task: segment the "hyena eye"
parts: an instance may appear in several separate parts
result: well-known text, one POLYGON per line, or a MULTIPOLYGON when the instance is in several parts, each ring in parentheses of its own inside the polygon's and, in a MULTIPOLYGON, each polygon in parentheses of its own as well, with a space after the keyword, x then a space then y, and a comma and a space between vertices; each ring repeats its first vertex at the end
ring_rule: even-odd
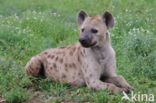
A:
POLYGON ((91 29, 92 34, 93 33, 97 33, 99 31, 96 29, 91 29))
POLYGON ((81 32, 84 32, 84 28, 83 29, 82 27, 81 32))

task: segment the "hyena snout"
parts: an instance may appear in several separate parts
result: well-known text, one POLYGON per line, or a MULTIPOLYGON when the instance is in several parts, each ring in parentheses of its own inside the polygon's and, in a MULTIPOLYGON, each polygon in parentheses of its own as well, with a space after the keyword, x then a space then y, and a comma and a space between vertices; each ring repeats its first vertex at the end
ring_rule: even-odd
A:
POLYGON ((80 38, 79 41, 82 45, 88 45, 89 44, 89 40, 85 38, 80 38))
POLYGON ((83 47, 87 47, 85 48, 91 47, 97 44, 95 43, 97 42, 92 42, 92 39, 86 36, 82 37, 79 39, 79 41, 83 47))

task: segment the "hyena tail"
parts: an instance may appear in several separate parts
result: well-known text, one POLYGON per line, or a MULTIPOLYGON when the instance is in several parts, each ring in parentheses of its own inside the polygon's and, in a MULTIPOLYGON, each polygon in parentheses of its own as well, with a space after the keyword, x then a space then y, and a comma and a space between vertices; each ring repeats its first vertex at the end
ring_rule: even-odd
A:
POLYGON ((27 75, 30 76, 36 76, 40 75, 44 76, 44 66, 42 62, 42 59, 40 55, 35 55, 37 56, 32 57, 28 63, 26 64, 25 69, 27 75))

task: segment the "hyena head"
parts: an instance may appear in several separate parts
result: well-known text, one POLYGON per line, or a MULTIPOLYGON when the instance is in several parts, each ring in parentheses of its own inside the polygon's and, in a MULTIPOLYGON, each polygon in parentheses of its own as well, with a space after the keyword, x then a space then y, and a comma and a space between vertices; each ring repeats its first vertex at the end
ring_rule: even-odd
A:
POLYGON ((106 11, 102 16, 98 16, 98 15, 93 17, 89 17, 84 11, 80 11, 78 14, 77 18, 77 22, 80 28, 80 37, 79 41, 83 47, 87 48, 90 47, 96 47, 100 46, 99 47, 104 45, 105 41, 107 41, 107 38, 109 38, 108 30, 113 27, 114 23, 114 19, 111 13, 110 13, 106 11))

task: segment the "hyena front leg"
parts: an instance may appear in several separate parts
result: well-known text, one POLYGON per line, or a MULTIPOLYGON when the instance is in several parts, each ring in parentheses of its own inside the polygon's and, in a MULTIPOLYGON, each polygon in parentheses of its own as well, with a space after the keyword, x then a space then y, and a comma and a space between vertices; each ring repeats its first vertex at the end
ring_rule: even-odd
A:
POLYGON ((90 80, 86 80, 86 85, 87 83, 88 88, 92 88, 96 90, 102 90, 107 89, 112 91, 116 93, 119 93, 123 91, 127 92, 126 89, 122 88, 118 88, 118 87, 111 83, 109 83, 103 82, 97 79, 94 79, 90 80))
POLYGON ((126 80, 125 80, 123 76, 119 75, 116 76, 112 77, 110 77, 106 78, 105 81, 106 82, 115 84, 115 85, 120 87, 125 88, 128 90, 133 90, 134 88, 128 84, 126 80))
POLYGON ((120 92, 124 91, 127 92, 125 88, 120 88, 115 85, 111 83, 102 82, 100 79, 100 71, 95 70, 92 68, 87 68, 87 70, 86 71, 89 71, 87 72, 86 73, 84 69, 84 72, 83 73, 85 82, 88 87, 88 88, 92 88, 96 90, 101 90, 108 89, 114 92, 120 92))

